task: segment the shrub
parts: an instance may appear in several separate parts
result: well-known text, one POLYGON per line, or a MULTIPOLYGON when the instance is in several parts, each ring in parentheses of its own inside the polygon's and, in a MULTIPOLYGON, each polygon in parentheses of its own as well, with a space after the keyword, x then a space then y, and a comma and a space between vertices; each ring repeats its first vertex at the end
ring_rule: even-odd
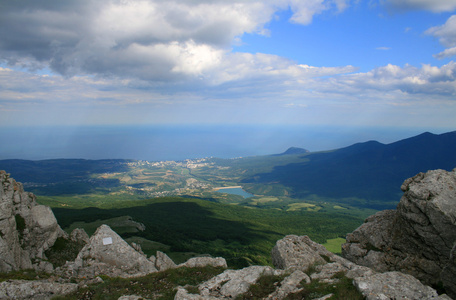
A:
POLYGON ((290 300, 295 299, 313 299, 322 297, 329 294, 333 295, 327 299, 338 300, 361 300, 365 298, 362 295, 356 288, 353 284, 351 279, 347 278, 344 272, 339 272, 332 277, 339 280, 335 283, 331 284, 323 283, 318 280, 314 280, 309 284, 303 284, 303 288, 304 288, 301 292, 289 295, 286 299, 290 300))
POLYGON ((13 279, 16 280, 30 280, 45 279, 50 277, 50 275, 46 273, 42 272, 37 272, 36 270, 32 269, 27 269, 25 270, 21 270, 13 271, 6 273, 0 273, 0 282, 13 279))
POLYGON ((275 291, 278 286, 285 276, 269 275, 262 275, 258 280, 256 284, 251 285, 249 289, 245 294, 241 295, 236 298, 237 300, 248 299, 261 299, 266 297, 275 291))
POLYGON ((137 295, 149 299, 174 299, 177 286, 183 286, 188 285, 195 286, 221 273, 225 269, 212 267, 194 268, 183 268, 172 269, 147 275, 143 277, 129 278, 115 278, 103 277, 104 282, 100 284, 92 285, 79 290, 74 293, 68 295, 55 297, 54 300, 91 299, 117 299, 123 295, 137 295))
POLYGON ((59 267, 64 265, 67 261, 71 261, 75 260, 78 254, 83 247, 85 242, 76 242, 69 239, 66 239, 62 237, 58 237, 52 247, 45 251, 45 254, 48 259, 53 265, 55 267, 59 267))

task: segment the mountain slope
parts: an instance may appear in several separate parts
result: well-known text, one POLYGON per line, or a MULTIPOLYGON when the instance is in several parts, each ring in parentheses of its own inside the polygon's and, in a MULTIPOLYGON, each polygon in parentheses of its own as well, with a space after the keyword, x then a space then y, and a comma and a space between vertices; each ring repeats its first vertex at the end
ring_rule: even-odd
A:
POLYGON ((244 183, 279 184, 291 189, 292 196, 298 198, 304 198, 314 195, 332 198, 360 198, 366 200, 361 206, 378 209, 391 208, 399 201, 401 193, 400 186, 405 179, 417 173, 426 171, 430 169, 443 169, 449 171, 456 167, 456 131, 438 135, 427 132, 417 136, 386 145, 375 141, 360 143, 330 152, 309 154, 305 157, 310 160, 307 162, 290 164, 283 166, 276 166, 272 172, 260 174, 244 179, 244 183))

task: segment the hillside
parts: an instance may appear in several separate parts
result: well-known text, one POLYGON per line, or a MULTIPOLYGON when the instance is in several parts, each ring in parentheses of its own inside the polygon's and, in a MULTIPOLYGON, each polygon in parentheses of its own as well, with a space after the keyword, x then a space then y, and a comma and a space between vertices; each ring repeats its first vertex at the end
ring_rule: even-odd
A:
POLYGON ((311 204, 317 209, 327 202, 345 207, 379 210, 396 207, 401 194, 400 187, 405 179, 417 173, 433 169, 443 169, 448 171, 456 167, 456 131, 438 135, 426 133, 389 144, 384 144, 374 141, 359 143, 340 149, 313 153, 301 148, 292 147, 280 154, 229 159, 205 158, 181 161, 171 161, 155 162, 131 160, 100 160, 62 159, 35 161, 17 160, 0 160, 0 169, 7 170, 22 182, 26 188, 40 197, 40 201, 45 201, 47 205, 79 208, 109 203, 113 209, 124 201, 169 196, 191 196, 222 203, 241 204, 245 206, 286 210, 299 208, 307 210, 311 204), (239 186, 256 197, 245 199, 239 196, 215 192, 219 187, 239 186))
POLYGON ((52 208, 59 223, 65 231, 69 232, 76 227, 82 227, 91 235, 100 224, 109 224, 124 238, 138 238, 143 249, 146 253, 151 254, 156 250, 154 245, 149 250, 147 243, 141 244, 145 239, 163 244, 161 251, 166 251, 172 258, 177 260, 185 254, 208 253, 214 256, 221 256, 227 259, 229 265, 239 267, 247 266, 252 263, 259 264, 270 264, 269 257, 270 250, 276 240, 285 235, 290 233, 302 235, 306 234, 322 244, 329 240, 343 237, 362 223, 363 217, 352 215, 344 210, 298 211, 282 211, 274 209, 251 209, 236 205, 230 205, 192 198, 169 197, 125 203, 122 208, 112 209, 86 208, 81 210, 60 208, 52 208), (140 231, 133 226, 118 221, 121 216, 129 216, 135 221, 145 225, 146 230, 140 231))
MULTIPOLYGON (((305 156, 306 161, 274 167, 273 171, 253 175, 242 180, 243 183, 268 185, 281 185, 289 190, 291 196, 300 199, 305 199, 315 195, 326 197, 360 207, 367 207, 377 209, 392 208, 396 205, 401 193, 400 186, 405 179, 417 173, 426 171, 430 169, 443 169, 449 171, 456 167, 456 131, 439 135, 424 133, 420 135, 389 144, 384 144, 374 141, 355 144, 348 147, 329 152, 319 153, 311 153, 305 156)), ((260 193, 260 189, 253 187, 253 192, 260 193)))

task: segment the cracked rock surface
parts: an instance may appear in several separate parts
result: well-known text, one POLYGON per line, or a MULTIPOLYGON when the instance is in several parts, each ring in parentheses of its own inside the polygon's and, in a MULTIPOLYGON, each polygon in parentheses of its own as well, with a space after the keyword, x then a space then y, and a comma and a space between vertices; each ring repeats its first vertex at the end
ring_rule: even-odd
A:
POLYGON ((412 275, 428 285, 443 285, 448 293, 454 298, 456 297, 456 238, 456 169, 450 172, 443 170, 434 170, 419 174, 404 181, 401 188, 404 193, 396 210, 382 211, 366 219, 364 224, 347 236, 347 243, 342 246, 342 256, 358 264, 367 266, 379 272, 392 271, 398 271, 412 275))

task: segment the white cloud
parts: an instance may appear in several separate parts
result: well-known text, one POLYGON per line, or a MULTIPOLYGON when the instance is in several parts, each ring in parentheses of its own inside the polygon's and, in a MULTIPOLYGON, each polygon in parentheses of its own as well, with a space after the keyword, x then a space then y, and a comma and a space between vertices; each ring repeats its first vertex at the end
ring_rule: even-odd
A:
POLYGON ((312 22, 314 16, 320 14, 325 11, 329 10, 334 9, 338 12, 342 12, 344 10, 348 7, 348 0, 305 0, 307 1, 299 0, 287 0, 285 5, 289 5, 293 13, 293 14, 290 20, 295 23, 306 25, 312 22))
POLYGON ((449 58, 449 57, 456 56, 456 47, 452 47, 452 48, 445 49, 445 50, 437 54, 433 55, 434 57, 438 59, 442 59, 449 58))
POLYGON ((312 21, 314 15, 322 13, 323 11, 327 9, 324 0, 316 0, 302 1, 296 0, 291 2, 290 6, 293 12, 291 19, 291 21, 296 23, 303 24, 310 24, 312 21))
POLYGON ((232 43, 239 43, 245 33, 267 34, 266 24, 271 21, 277 11, 291 8, 293 14, 290 21, 302 24, 309 24, 314 16, 326 10, 343 11, 347 6, 348 0, 309 0, 252 1, 246 0, 224 1, 197 0, 193 1, 176 0, 172 1, 146 0, 131 1, 117 0, 108 1, 76 0, 62 2, 57 5, 52 3, 29 0, 11 3, 0 10, 0 55, 8 64, 33 69, 50 67, 53 71, 69 77, 87 74, 119 77, 162 82, 198 78, 221 63, 222 57, 229 52, 232 43))
MULTIPOLYGON (((379 109, 387 111, 408 124, 415 124, 417 117, 435 121, 435 115, 445 116, 454 110, 456 95, 456 63, 452 62, 440 67, 427 65, 421 67, 388 65, 365 72, 354 73, 356 68, 349 66, 325 68, 297 64, 274 55, 237 53, 227 55, 221 64, 224 72, 214 70, 203 73, 210 79, 179 83, 164 83, 158 84, 148 81, 87 76, 76 76, 69 78, 31 74, 6 68, 0 69, 0 84, 2 91, 0 95, 0 109, 3 113, 0 124, 72 124, 153 123, 180 122, 187 123, 210 122, 215 123, 260 122, 301 122, 310 121, 340 124, 354 122, 359 117, 368 118, 367 112, 379 114, 379 109), (408 121, 404 121, 410 113, 416 113, 408 121)), ((451 123, 453 118, 442 117, 438 122, 451 123)), ((368 121, 382 123, 381 119, 368 121)))
POLYGON ((68 1, 59 5, 38 7, 38 3, 28 2, 8 5, 0 13, 0 55, 12 65, 43 67, 48 65, 56 72, 70 76, 81 74, 95 74, 121 76, 131 76, 146 80, 172 80, 192 73, 198 74, 211 63, 203 55, 209 54, 209 60, 218 59, 219 53, 229 48, 232 41, 246 33, 263 33, 265 24, 272 18, 276 8, 261 1, 163 1, 119 1, 68 1), (196 67, 196 71, 190 71, 189 67, 196 67))
POLYGON ((405 11, 412 10, 426 10, 431 11, 436 13, 443 12, 450 12, 456 9, 456 0, 386 0, 387 5, 390 5, 394 9, 405 11))
POLYGON ((429 28, 425 33, 433 36, 439 39, 439 42, 444 46, 448 48, 443 51, 434 55, 435 58, 440 59, 448 58, 456 55, 456 15, 453 15, 447 20, 445 24, 429 28))
POLYGON ((440 43, 445 46, 448 47, 452 47, 456 46, 456 15, 452 15, 446 22, 446 23, 440 26, 436 26, 429 29, 424 33, 431 35, 432 35, 437 38, 439 38, 440 43))
POLYGON ((274 11, 271 7, 261 2, 243 1, 218 2, 208 1, 144 1, 113 2, 103 9, 95 20, 97 29, 96 36, 107 34, 119 44, 135 41, 147 44, 156 42, 177 41, 186 41, 191 39, 197 42, 220 46, 229 45, 234 38, 243 34, 261 31, 264 24, 269 21, 274 11))
MULTIPOLYGON (((404 94, 415 95, 417 102, 420 98, 419 94, 427 97, 430 95, 438 95, 449 100, 454 100, 456 95, 456 62, 451 62, 441 67, 437 67, 425 64, 420 68, 408 65, 401 67, 391 64, 374 69, 368 72, 344 76, 342 78, 332 81, 338 81, 338 86, 343 85, 347 86, 351 85, 354 89, 365 93, 370 91, 389 92, 397 91, 404 94)), ((381 100, 381 94, 377 94, 381 100)))
POLYGON ((73 103, 78 106, 88 102, 93 104, 102 103, 108 99, 115 105, 130 103, 171 103, 190 98, 200 102, 204 99, 223 99, 243 102, 249 98, 258 98, 285 101, 289 103, 300 103, 299 99, 326 101, 330 99, 351 99, 361 103, 371 99, 383 100, 387 94, 398 101, 408 94, 416 101, 427 100, 431 94, 435 98, 446 99, 454 102, 456 94, 456 62, 452 62, 440 67, 425 64, 420 68, 408 65, 402 67, 390 64, 367 72, 354 73, 357 69, 351 66, 337 67, 316 67, 296 64, 277 56, 261 54, 256 55, 241 53, 227 55, 223 64, 223 72, 216 71, 204 73, 208 77, 203 80, 194 81, 190 84, 183 83, 164 86, 162 92, 159 86, 151 85, 149 81, 140 82, 136 81, 80 76, 65 79, 58 76, 43 76, 14 71, 6 68, 0 69, 0 84, 2 88, 0 104, 13 103, 20 105, 21 101, 73 103))

